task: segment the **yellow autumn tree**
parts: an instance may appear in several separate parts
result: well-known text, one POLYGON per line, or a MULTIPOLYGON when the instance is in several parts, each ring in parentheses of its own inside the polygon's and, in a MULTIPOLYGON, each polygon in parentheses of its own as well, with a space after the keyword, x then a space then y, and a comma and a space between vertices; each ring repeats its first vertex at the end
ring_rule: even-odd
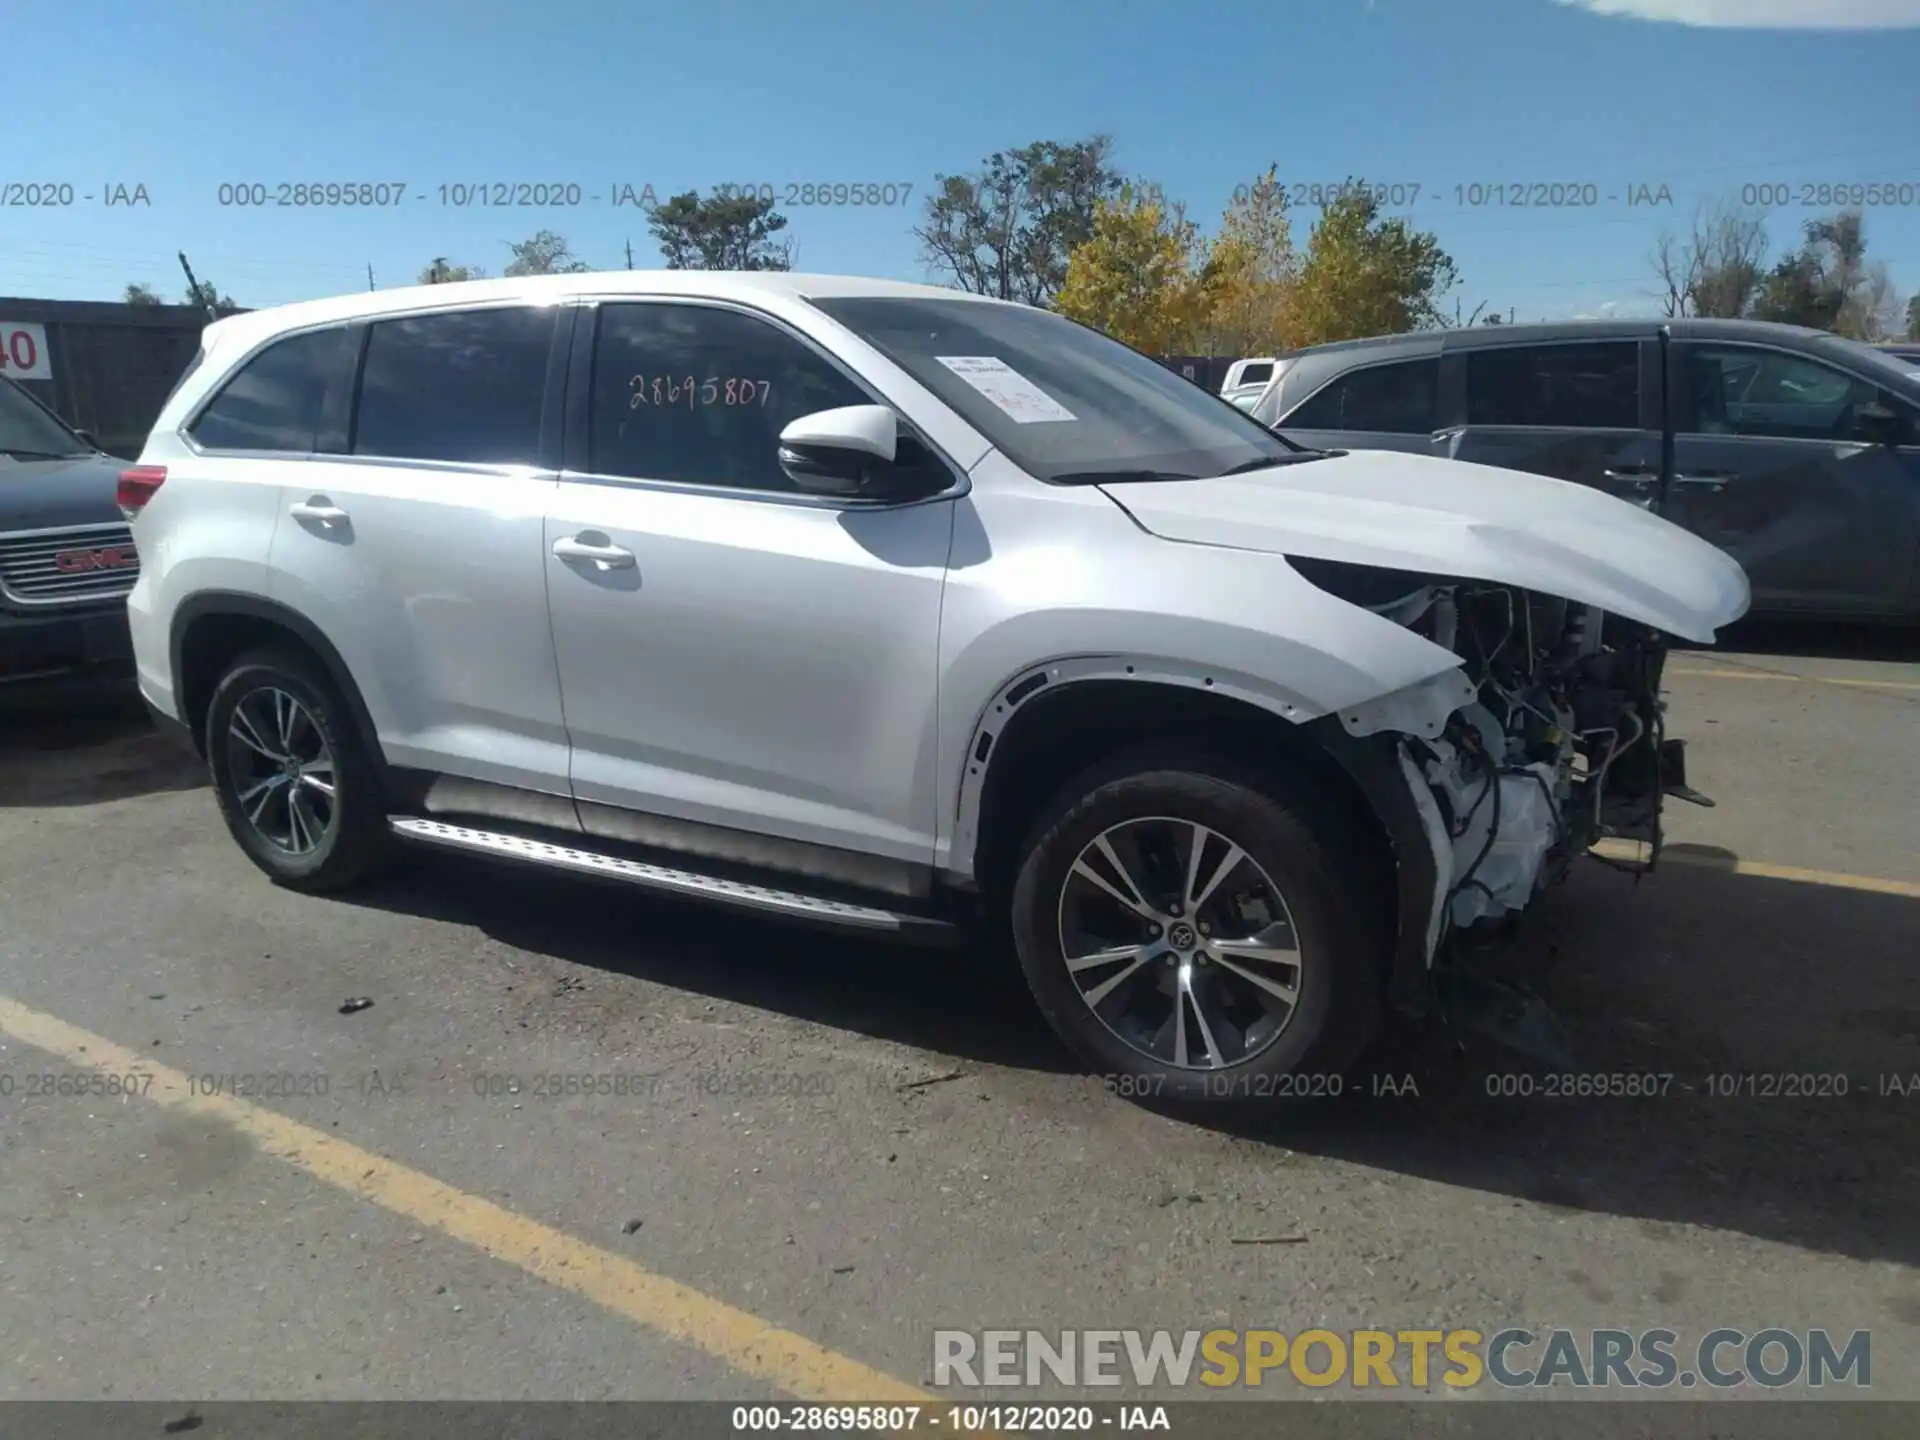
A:
POLYGON ((1291 295, 1299 279, 1299 260, 1293 246, 1284 189, 1275 166, 1250 184, 1237 187, 1204 266, 1210 302, 1205 336, 1208 353, 1242 355, 1273 354, 1291 347, 1291 295))
POLYGON ((1440 324, 1439 299, 1457 282, 1454 263, 1431 233, 1416 230, 1402 218, 1382 218, 1376 196, 1361 182, 1350 182, 1314 226, 1291 296, 1288 337, 1295 346, 1399 332, 1440 324))
POLYGON ((1091 235, 1070 255, 1065 282, 1053 304, 1062 315, 1098 329, 1144 354, 1175 354, 1198 339, 1208 317, 1209 297, 1203 267, 1206 256, 1196 232, 1177 207, 1127 185, 1116 199, 1097 203, 1091 235))

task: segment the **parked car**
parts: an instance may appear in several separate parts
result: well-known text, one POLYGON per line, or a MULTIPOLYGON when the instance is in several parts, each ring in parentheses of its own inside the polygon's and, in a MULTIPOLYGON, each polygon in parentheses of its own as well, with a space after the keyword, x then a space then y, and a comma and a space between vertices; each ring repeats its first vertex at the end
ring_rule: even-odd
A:
POLYGON ((132 668, 125 601, 138 573, 139 562, 126 519, 116 507, 116 489, 124 462, 106 456, 18 384, 0 377, 0 705, 51 686, 128 677, 132 668))
POLYGON ((1497 465, 1579 482, 1649 507, 1733 555, 1748 570, 1756 611, 1862 619, 1920 617, 1920 373, 1870 346, 1809 329, 1756 322, 1697 320, 1662 322, 1624 320, 1424 332, 1321 346, 1297 352, 1251 413, 1308 447, 1389 449, 1497 465))
POLYGON ((1010 930, 1038 1004, 1078 1055, 1129 1094, 1221 1099, 1278 1093, 1278 1076, 1337 1072, 1392 1007, 1427 1008, 1445 935, 1510 918, 1601 831, 1654 839, 1662 794, 1683 784, 1681 742, 1665 737, 1656 693, 1666 634, 1704 642, 1747 606, 1746 578, 1724 553, 1640 509, 1576 486, 1423 456, 1303 452, 1154 361, 1049 312, 923 286, 831 276, 671 271, 549 276, 375 292, 221 320, 119 489, 148 562, 129 601, 142 695, 206 756, 225 823, 254 864, 289 887, 325 891, 366 874, 396 841, 434 845, 877 934, 947 939, 975 924, 1010 930))
POLYGON ((1886 354, 1908 366, 1920 368, 1920 342, 1884 342, 1876 347, 1886 354))
POLYGON ((1283 363, 1273 357, 1255 357, 1233 361, 1223 379, 1220 395, 1243 410, 1249 410, 1273 380, 1283 363))

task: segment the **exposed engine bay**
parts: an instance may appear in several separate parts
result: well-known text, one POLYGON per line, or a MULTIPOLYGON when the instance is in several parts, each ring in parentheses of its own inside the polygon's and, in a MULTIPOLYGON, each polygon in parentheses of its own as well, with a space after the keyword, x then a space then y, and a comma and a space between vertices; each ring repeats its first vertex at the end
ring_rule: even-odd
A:
POLYGON ((1407 627, 1460 657, 1467 683, 1441 702, 1449 710, 1441 724, 1410 728, 1389 722, 1369 728, 1400 730, 1398 759, 1435 851, 1438 897, 1427 938, 1430 959, 1446 935, 1506 929, 1544 888, 1565 878, 1572 861, 1604 837, 1642 842, 1642 862, 1603 861, 1631 869, 1649 869, 1658 857, 1663 792, 1685 793, 1682 746, 1665 738, 1659 688, 1667 638, 1648 626, 1578 603, 1502 585, 1299 559, 1292 562, 1315 585, 1407 627))

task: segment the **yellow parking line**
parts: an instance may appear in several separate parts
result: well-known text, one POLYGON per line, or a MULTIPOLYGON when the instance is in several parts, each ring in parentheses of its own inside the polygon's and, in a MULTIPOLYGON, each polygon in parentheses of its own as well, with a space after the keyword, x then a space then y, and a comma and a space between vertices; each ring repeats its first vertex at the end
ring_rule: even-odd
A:
POLYGON ((1866 688, 1880 688, 1898 690, 1920 690, 1920 682, 1904 682, 1874 679, 1810 676, 1764 671, 1745 671, 1709 668, 1677 668, 1668 670, 1665 674, 1720 679, 1813 683, 1866 688))
POLYGON ((147 1056, 0 995, 0 1033, 77 1065, 110 1074, 153 1075, 146 1099, 222 1121, 266 1151, 335 1187, 470 1245, 550 1285, 574 1292, 635 1323, 699 1350, 801 1399, 927 1404, 936 1397, 823 1346, 581 1240, 455 1188, 419 1171, 239 1098, 194 1093, 185 1074, 155 1063, 147 1056))
MULTIPOLYGON (((1758 862, 1714 851, 1704 852, 1680 845, 1662 850, 1661 863, 1692 866, 1728 873, 1888 894, 1920 899, 1920 883, 1758 862)), ((1606 840, 1593 847, 1597 853, 1612 858, 1643 859, 1641 848, 1633 842, 1606 840)))

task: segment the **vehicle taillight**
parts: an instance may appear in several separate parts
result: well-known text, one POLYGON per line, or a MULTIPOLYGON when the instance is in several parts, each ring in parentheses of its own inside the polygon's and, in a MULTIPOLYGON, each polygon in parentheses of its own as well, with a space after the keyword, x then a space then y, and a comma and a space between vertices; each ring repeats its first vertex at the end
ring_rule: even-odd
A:
POLYGON ((116 501, 123 515, 130 523, 150 501, 164 482, 167 474, 166 467, 137 465, 122 471, 118 479, 116 501))

